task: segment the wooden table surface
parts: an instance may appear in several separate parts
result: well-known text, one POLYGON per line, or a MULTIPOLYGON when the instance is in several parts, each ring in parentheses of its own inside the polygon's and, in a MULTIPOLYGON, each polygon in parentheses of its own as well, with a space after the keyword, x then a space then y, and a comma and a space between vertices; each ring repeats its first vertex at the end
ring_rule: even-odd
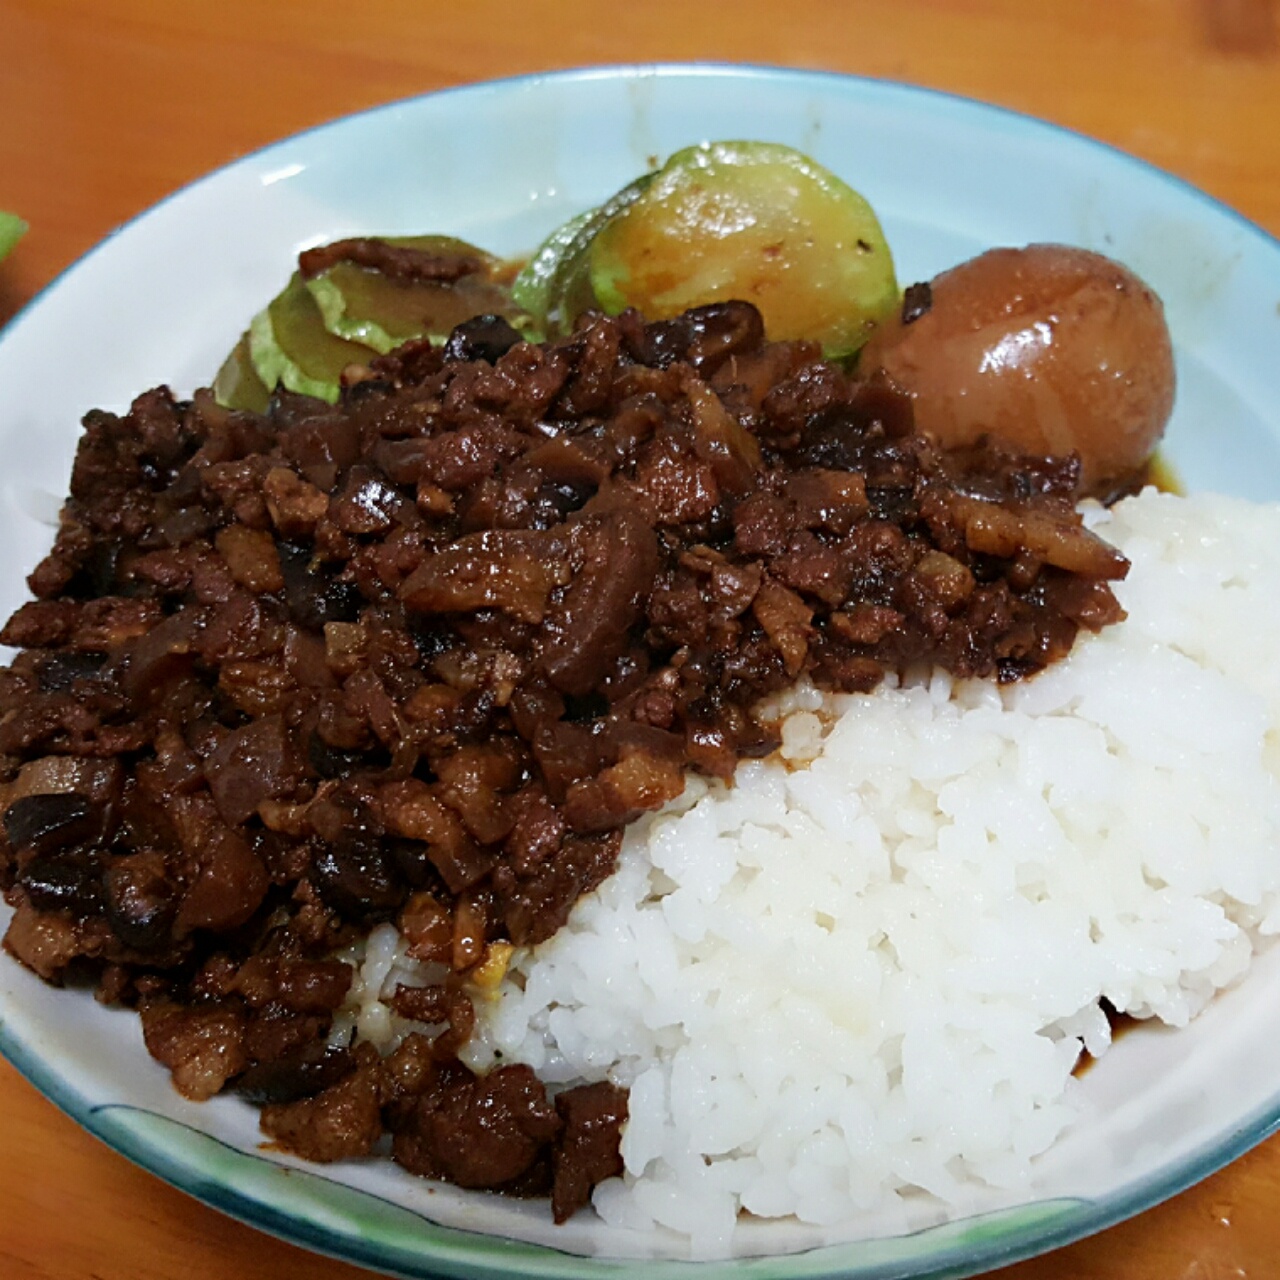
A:
MULTIPOLYGON (((529 0, 443 4, 411 0, 0 0, 0 207, 20 211, 32 230, 0 271, 0 323, 112 228, 199 174, 284 135, 375 103, 476 79, 592 63, 708 59, 826 68, 918 83, 1006 105, 1105 139, 1206 189, 1274 233, 1280 233, 1280 0, 703 0, 529 0)), ((370 1273, 314 1256, 226 1219, 137 1169, 85 1134, 0 1060, 0 1280, 355 1280, 370 1273)), ((1280 1275, 1280 1141, 1278 1137, 1179 1198, 1093 1239, 999 1273, 1006 1280, 1209 1280, 1280 1275)))

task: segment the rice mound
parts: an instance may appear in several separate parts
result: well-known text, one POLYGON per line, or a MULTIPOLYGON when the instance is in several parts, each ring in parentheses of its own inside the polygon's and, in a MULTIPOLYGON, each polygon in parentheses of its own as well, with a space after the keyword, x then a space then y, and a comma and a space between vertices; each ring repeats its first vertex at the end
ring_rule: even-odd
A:
MULTIPOLYGON (((1117 591, 1129 620, 1079 642, 1069 659, 1029 682, 1005 686, 921 673, 862 696, 828 696, 804 686, 776 702, 784 742, 779 757, 742 764, 732 788, 691 777, 681 799, 629 830, 616 875, 577 905, 566 928, 536 949, 518 953, 492 1001, 481 1001, 470 1062, 525 1061, 552 1085, 609 1078, 630 1088, 630 1117, 622 1142, 626 1174, 597 1187, 594 1208, 613 1227, 677 1232, 694 1258, 734 1253, 741 1212, 828 1227, 871 1212, 882 1232, 913 1226, 912 1205, 964 1206, 974 1188, 1026 1189, 1035 1162, 1079 1113, 1073 1065, 1108 1048, 1110 1028, 1099 1002, 1180 1027, 1244 972, 1254 951, 1280 929, 1280 546, 1280 509, 1209 495, 1184 498, 1148 492, 1086 518, 1133 561, 1117 591)), ((364 1018, 379 1018, 378 988, 395 958, 392 936, 365 986, 364 1018)))

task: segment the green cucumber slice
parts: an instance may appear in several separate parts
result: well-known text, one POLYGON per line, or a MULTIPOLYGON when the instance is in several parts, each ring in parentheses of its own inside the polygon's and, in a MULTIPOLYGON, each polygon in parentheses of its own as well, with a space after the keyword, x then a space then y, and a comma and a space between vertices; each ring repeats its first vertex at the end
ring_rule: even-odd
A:
POLYGON ((517 304, 539 324, 549 336, 559 336, 570 332, 577 317, 585 311, 598 308, 590 273, 590 250, 595 237, 611 220, 638 199, 653 179, 653 174, 645 174, 627 185, 599 206, 574 217, 548 236, 513 282, 512 295, 517 304))
POLYGON ((509 289, 495 278, 501 265, 497 259, 460 239, 444 236, 377 237, 390 244, 414 249, 474 255, 485 264, 484 269, 451 282, 397 280, 381 272, 343 260, 304 282, 318 308, 325 328, 337 337, 364 345, 383 355, 408 340, 425 336, 442 343, 457 324, 480 314, 498 314, 513 320, 520 313, 509 289))
POLYGON ((265 412, 269 402, 270 392, 255 369, 250 351, 249 335, 246 330, 229 354, 215 378, 212 387, 216 402, 228 408, 265 412))
POLYGON ((640 194, 599 229, 589 245, 590 281, 598 305, 613 315, 632 305, 650 319, 671 318, 689 307, 738 298, 754 303, 763 314, 767 336, 775 340, 811 339, 821 342, 828 356, 847 356, 859 348, 877 324, 899 304, 899 293, 891 254, 876 215, 865 199, 835 175, 794 149, 773 143, 728 141, 696 145, 674 154, 640 194))
POLYGON ((349 365, 366 363, 373 354, 368 347, 339 338, 328 331, 314 299, 299 274, 295 273, 286 287, 266 308, 252 319, 249 330, 249 350, 253 366, 264 385, 269 389, 281 384, 292 391, 335 403, 339 396, 341 372, 349 365))

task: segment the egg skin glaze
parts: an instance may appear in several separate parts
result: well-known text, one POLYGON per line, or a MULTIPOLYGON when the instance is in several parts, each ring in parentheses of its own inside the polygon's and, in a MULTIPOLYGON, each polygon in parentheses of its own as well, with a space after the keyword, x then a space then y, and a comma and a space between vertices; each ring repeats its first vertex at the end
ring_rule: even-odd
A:
POLYGON ((1081 461, 1081 494, 1107 499, 1140 484, 1173 408, 1176 379, 1172 346, 1159 296, 1129 269, 1099 253, 1055 244, 1035 244, 1022 248, 995 248, 941 273, 927 285, 909 289, 902 309, 879 327, 861 354, 860 372, 885 374, 912 396, 917 427, 946 447, 962 447, 987 434, 1022 452, 1039 455, 1077 454, 1081 461))

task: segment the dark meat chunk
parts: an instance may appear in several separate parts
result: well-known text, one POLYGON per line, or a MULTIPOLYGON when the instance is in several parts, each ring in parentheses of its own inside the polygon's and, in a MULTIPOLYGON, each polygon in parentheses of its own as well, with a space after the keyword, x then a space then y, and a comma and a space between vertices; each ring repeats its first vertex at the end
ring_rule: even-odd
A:
POLYGON ((466 829, 458 815, 442 802, 429 786, 418 779, 408 779, 384 787, 379 797, 385 822, 389 830, 425 845, 425 853, 451 892, 462 893, 482 880, 496 863, 496 853, 481 847, 466 829))
POLYGON ((101 834, 104 816, 101 807, 79 792, 31 794, 16 800, 4 813, 5 833, 12 846, 28 848, 39 854, 44 854, 89 840, 101 834))
POLYGON ((782 657, 789 676, 796 676, 803 669, 812 632, 811 624, 813 612, 796 593, 771 578, 765 578, 753 602, 753 611, 763 630, 782 657))
POLYGON ((181 890, 172 875, 164 854, 154 848, 119 858, 104 872, 103 879, 106 913, 117 936, 128 946, 139 951, 152 951, 165 946, 170 940, 181 890))
POLYGON ((356 1069, 314 1096, 290 1102, 270 1104, 263 1108, 260 1123, 261 1130, 282 1148, 306 1159, 324 1163, 368 1156, 383 1133, 381 1114, 381 1068, 376 1052, 366 1045, 359 1055, 356 1069))
POLYGON ((491 608, 501 609, 524 622, 538 624, 544 619, 551 590, 567 581, 570 573, 560 548, 543 534, 523 531, 488 531, 466 536, 425 561, 404 584, 400 594, 406 608, 422 613, 459 613, 491 608))
POLYGON ((491 846, 500 843, 510 831, 514 821, 504 793, 512 788, 519 778, 521 769, 518 749, 501 742, 484 747, 467 745, 437 764, 439 798, 458 815, 467 831, 480 846, 491 846))
POLYGON ((234 929, 247 922, 259 908, 270 886, 270 879, 261 858, 242 834, 222 823, 207 798, 177 802, 172 809, 181 843, 184 892, 177 911, 175 930, 182 935, 196 928, 217 932, 234 929))
POLYGON ((182 608, 166 617, 145 634, 126 645, 117 662, 121 687, 133 699, 153 703, 161 701, 172 686, 189 678, 196 663, 195 640, 197 632, 206 619, 202 608, 182 608))
POLYGON ((554 1178, 552 1205, 555 1222, 562 1223, 589 1201, 591 1192, 596 1184, 608 1178, 622 1175, 623 1163, 619 1149, 621 1130, 628 1117, 627 1092, 607 1081, 573 1088, 557 1096, 556 1109, 564 1123, 563 1132, 556 1146, 553 1162, 554 1178))
POLYGON ((432 281, 450 283, 484 269, 484 260, 474 254, 456 251, 430 250, 392 244, 383 239, 352 237, 304 251, 299 256, 299 269, 304 279, 312 278, 337 263, 345 261, 376 271, 389 278, 402 281, 432 281))
POLYGON ((224 737, 205 762, 204 771, 219 812, 227 823, 233 825, 244 822, 263 800, 287 795, 297 787, 301 774, 301 763, 291 737, 281 716, 273 715, 258 720, 224 737))
POLYGON ((298 1013, 328 1013, 338 1008, 346 996, 353 979, 352 967, 340 960, 313 960, 255 955, 250 957, 237 973, 234 987, 252 1008, 274 1003, 298 1013))
POLYGON ((151 1055, 171 1070, 174 1086, 183 1096, 195 1101, 203 1101, 215 1095, 248 1064, 244 1048, 245 1016, 243 1008, 231 1000, 188 1008, 162 1000, 146 1004, 141 1009, 142 1027, 146 1046, 151 1055))
POLYGON ((69 964, 84 952, 84 941, 81 929, 69 916, 62 912, 38 909, 27 900, 19 902, 4 936, 4 947, 21 962, 48 982, 59 983, 69 964))
POLYGON ((531 1069, 524 1065, 498 1068, 484 1077, 475 1077, 459 1065, 441 1075, 435 1087, 418 1099, 408 1126, 395 1134, 393 1155, 399 1164, 425 1177, 443 1178, 467 1188, 500 1188, 527 1173, 548 1144, 558 1136, 563 1122, 531 1069))
POLYGON ((530 787, 521 793, 512 804, 514 819, 512 829, 505 843, 505 847, 517 872, 527 875, 539 864, 557 854, 565 835, 565 822, 558 809, 540 787, 530 787))
POLYGON ((328 512, 329 500, 326 494, 314 485, 302 479, 290 468, 281 466, 272 468, 263 479, 262 491, 269 515, 277 530, 286 538, 312 534, 317 524, 328 512))
POLYGON ((432 1040, 432 1052, 437 1059, 444 1060, 460 1051, 469 1039, 474 1029, 476 1018, 474 1006, 467 995, 447 985, 423 987, 411 987, 399 985, 392 997, 391 1004, 399 1016, 430 1025, 447 1024, 444 1030, 432 1040))
POLYGON ((585 516, 578 527, 581 562, 560 603, 547 619, 539 661, 551 684, 564 693, 585 694, 597 686, 627 645, 630 629, 639 621, 660 563, 655 532, 634 506, 621 505, 585 516))
POLYGON ((564 807, 565 821, 575 831, 584 833, 611 830, 624 825, 643 813, 657 809, 682 793, 684 787, 683 762, 637 750, 592 778, 578 781, 567 790, 564 807))
POLYGON ((160 606, 154 601, 107 597, 81 603, 69 600, 49 600, 31 601, 21 606, 0 632, 0 643, 16 647, 47 648, 65 645, 77 651, 107 652, 129 641, 145 635, 162 617, 160 606))
POLYGON ((373 467, 357 464, 350 469, 342 487, 331 502, 328 513, 335 525, 344 532, 363 535, 385 533, 395 524, 412 520, 413 505, 373 467))
POLYGON ((397 922, 410 956, 421 961, 447 962, 451 957, 453 937, 452 910, 436 896, 425 889, 413 894, 402 909, 397 922))
POLYGON ((286 1056, 255 1064, 237 1078, 234 1087, 237 1094, 257 1106, 280 1105, 311 1098, 337 1084, 356 1069, 356 1060, 351 1050, 327 1045, 314 1041, 286 1056))
MULTIPOLYGON (((329 490, 333 488, 342 474, 360 458, 360 437, 357 423, 341 413, 327 410, 320 402, 306 400, 301 405, 297 419, 283 426, 280 432, 280 445, 285 459, 296 466, 308 481, 319 488, 329 490)), ((271 507, 264 503, 268 516, 271 507)))
POLYGON ((275 542, 269 533, 240 524, 234 524, 219 531, 215 539, 215 545, 237 583, 255 592, 273 592, 281 590, 284 583, 275 542))
MULTIPOLYGON (((421 442, 421 469, 419 479, 418 504, 434 514, 441 514, 451 506, 450 494, 461 494, 495 474, 499 469, 520 457, 528 447, 530 441, 517 432, 486 415, 431 436, 421 442), (443 491, 444 498, 424 487, 428 485, 443 491)), ((471 413, 455 380, 449 391, 458 394, 451 407, 456 411, 450 417, 469 418, 471 413)))
POLYGON ((620 838, 615 832, 602 836, 569 838, 564 841, 558 856, 541 864, 527 877, 517 877, 502 866, 493 878, 503 897, 504 922, 511 939, 519 945, 533 945, 550 937, 563 925, 578 898, 600 885, 614 871, 620 846, 620 838))
POLYGON ((654 440, 642 453, 636 469, 637 502, 642 503, 650 519, 657 524, 677 526, 705 519, 715 510, 720 500, 720 492, 711 463, 696 455, 691 457, 671 436, 654 440))

